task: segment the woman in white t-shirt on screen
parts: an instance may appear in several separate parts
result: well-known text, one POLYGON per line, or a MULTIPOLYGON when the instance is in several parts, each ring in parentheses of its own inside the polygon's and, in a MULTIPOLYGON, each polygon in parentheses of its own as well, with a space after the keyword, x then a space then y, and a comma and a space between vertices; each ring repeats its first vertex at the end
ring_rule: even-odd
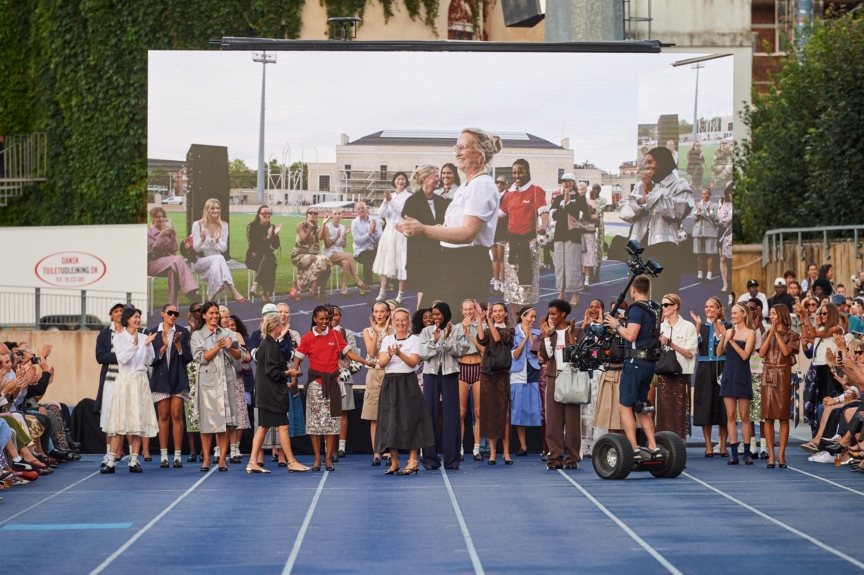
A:
POLYGON ((392 475, 399 471, 399 450, 409 450, 409 460, 400 476, 419 472, 418 449, 434 446, 435 442, 431 421, 424 397, 419 386, 415 369, 423 346, 419 337, 410 333, 410 313, 405 308, 398 308, 393 314, 394 334, 386 336, 382 342, 377 363, 385 372, 380 394, 377 420, 378 424, 375 443, 384 450, 389 450, 391 455, 391 466, 384 474, 392 475))
POLYGON ((499 195, 492 178, 488 173, 488 166, 495 154, 502 149, 501 138, 476 128, 464 128, 453 149, 459 169, 465 176, 446 212, 443 226, 433 226, 425 225, 412 218, 407 218, 398 226, 406 236, 421 235, 441 241, 442 253, 439 280, 435 293, 429 295, 429 300, 439 300, 451 302, 467 299, 487 300, 492 270, 489 249, 494 242, 499 206, 499 195))
POLYGON ((334 209, 331 213, 332 221, 328 222, 323 226, 321 235, 324 245, 323 255, 329 257, 332 264, 342 267, 341 295, 344 299, 352 297, 347 291, 348 278, 353 275, 357 288, 364 292, 368 287, 362 282, 356 270, 356 264, 351 253, 346 252, 347 236, 351 229, 341 224, 342 209, 334 209))

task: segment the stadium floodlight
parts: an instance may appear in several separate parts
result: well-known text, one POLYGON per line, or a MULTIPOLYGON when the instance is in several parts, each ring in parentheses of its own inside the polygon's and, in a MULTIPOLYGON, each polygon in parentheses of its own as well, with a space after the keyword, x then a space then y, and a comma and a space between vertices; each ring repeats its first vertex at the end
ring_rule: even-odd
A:
POLYGON ((253 53, 253 61, 257 63, 262 63, 262 83, 260 113, 259 138, 258 168, 257 181, 257 203, 262 206, 265 202, 264 192, 265 184, 265 176, 264 172, 265 168, 264 155, 265 117, 266 72, 266 64, 276 64, 276 57, 275 53, 260 52, 262 53, 253 53))

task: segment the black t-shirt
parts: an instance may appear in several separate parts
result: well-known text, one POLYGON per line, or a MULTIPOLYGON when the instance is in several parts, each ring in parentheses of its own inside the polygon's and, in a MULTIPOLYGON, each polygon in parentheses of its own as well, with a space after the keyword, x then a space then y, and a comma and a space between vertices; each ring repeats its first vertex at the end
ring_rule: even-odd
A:
POLYGON ((786 305, 791 314, 792 312, 792 306, 794 305, 795 301, 793 297, 787 293, 784 292, 783 294, 778 296, 776 295, 772 297, 767 300, 769 311, 774 305, 781 304, 786 305))
MULTIPOLYGON (((627 315, 628 325, 636 324, 640 324, 640 329, 636 338, 633 342, 625 342, 627 346, 632 349, 646 349, 651 345, 652 341, 650 330, 654 320, 651 313, 636 305, 630 305, 627 311, 627 315)), ((649 364, 653 364, 656 362, 634 358, 630 358, 624 361, 637 362, 643 362, 649 364)))

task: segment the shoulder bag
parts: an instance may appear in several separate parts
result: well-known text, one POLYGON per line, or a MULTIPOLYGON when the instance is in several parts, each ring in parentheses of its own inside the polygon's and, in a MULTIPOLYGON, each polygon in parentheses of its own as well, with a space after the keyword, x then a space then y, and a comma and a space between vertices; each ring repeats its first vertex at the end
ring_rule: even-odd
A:
POLYGON ((487 345, 484 351, 482 361, 482 366, 488 373, 494 373, 504 371, 510 371, 512 362, 511 348, 501 345, 487 345))
MULTIPOLYGON (((657 361, 655 368, 655 374, 659 376, 674 376, 681 375, 683 370, 677 358, 677 353, 669 347, 666 347, 664 355, 657 361)), ((670 332, 669 339, 671 345, 672 335, 672 330, 670 326, 670 332)))
POLYGON ((567 363, 564 368, 557 376, 555 380, 555 386, 554 401, 563 404, 571 404, 582 405, 591 403, 591 385, 589 376, 587 372, 576 369, 571 364, 567 363))

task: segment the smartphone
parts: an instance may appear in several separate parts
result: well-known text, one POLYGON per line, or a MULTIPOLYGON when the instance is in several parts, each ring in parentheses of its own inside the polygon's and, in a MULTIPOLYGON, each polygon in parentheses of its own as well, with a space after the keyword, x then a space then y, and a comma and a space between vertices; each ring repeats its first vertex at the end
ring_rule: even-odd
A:
POLYGON ((42 360, 43 359, 37 356, 32 356, 30 361, 31 361, 32 364, 39 364, 42 360))

